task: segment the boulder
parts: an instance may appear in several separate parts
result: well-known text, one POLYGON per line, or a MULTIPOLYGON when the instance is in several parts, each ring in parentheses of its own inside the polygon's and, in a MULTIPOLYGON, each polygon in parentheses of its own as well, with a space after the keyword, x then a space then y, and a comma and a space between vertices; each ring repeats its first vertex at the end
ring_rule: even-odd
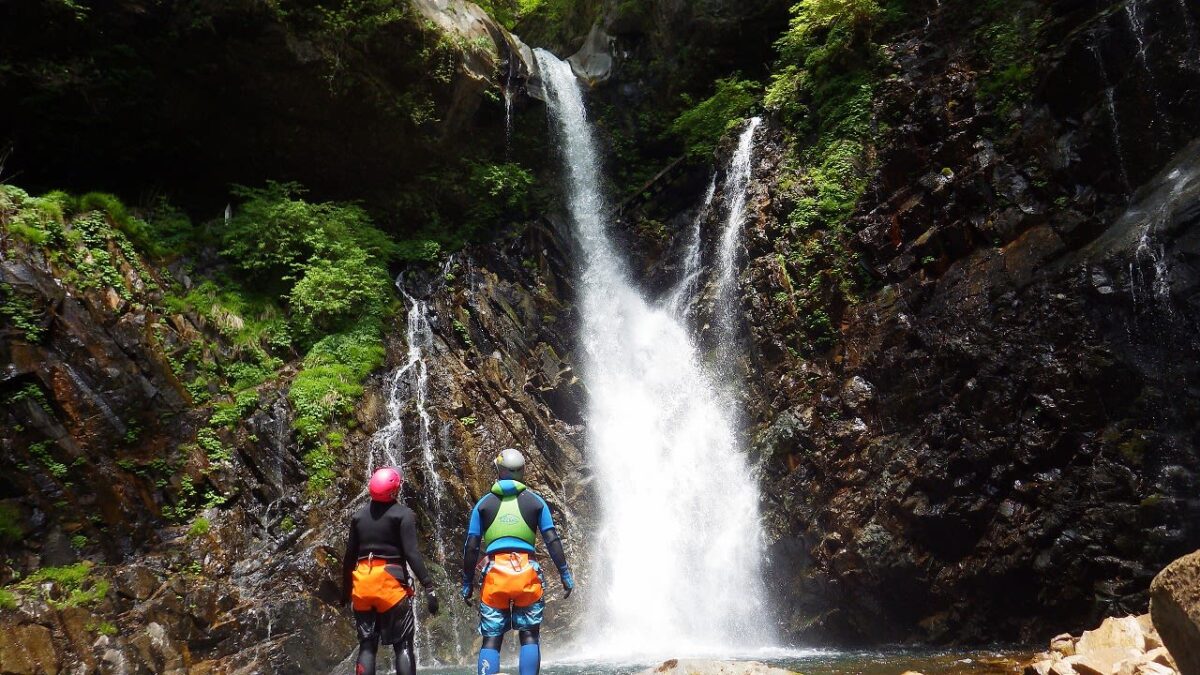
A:
POLYGON ((1085 631, 1075 646, 1075 653, 1080 654, 1086 654, 1115 649, 1133 649, 1140 653, 1146 650, 1146 642, 1142 627, 1137 618, 1132 616, 1125 617, 1112 617, 1105 619, 1099 627, 1091 631, 1085 631))
POLYGON ((7 675, 36 675, 57 673, 59 669, 59 660, 53 644, 50 630, 44 626, 33 624, 25 624, 13 627, 7 626, 0 629, 0 673, 7 675))
POLYGON ((1177 664, 1181 675, 1200 675, 1200 550, 1173 562, 1160 572, 1151 583, 1150 594, 1151 617, 1163 643, 1177 664))
POLYGON ((1068 633, 1063 633, 1051 639, 1050 646, 1051 651, 1060 654, 1065 657, 1076 655, 1076 639, 1068 633))
POLYGON ((760 662, 737 662, 713 660, 687 660, 671 659, 656 667, 643 670, 637 675, 789 675, 793 675, 793 671, 775 668, 760 662))

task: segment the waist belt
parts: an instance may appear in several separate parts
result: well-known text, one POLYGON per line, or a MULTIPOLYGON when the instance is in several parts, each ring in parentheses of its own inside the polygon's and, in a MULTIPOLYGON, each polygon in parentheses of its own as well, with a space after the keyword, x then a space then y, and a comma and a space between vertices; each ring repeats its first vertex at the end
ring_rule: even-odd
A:
POLYGON ((369 553, 368 556, 359 558, 357 562, 359 564, 365 564, 372 567, 390 564, 400 564, 401 560, 388 557, 375 556, 373 553, 369 553))

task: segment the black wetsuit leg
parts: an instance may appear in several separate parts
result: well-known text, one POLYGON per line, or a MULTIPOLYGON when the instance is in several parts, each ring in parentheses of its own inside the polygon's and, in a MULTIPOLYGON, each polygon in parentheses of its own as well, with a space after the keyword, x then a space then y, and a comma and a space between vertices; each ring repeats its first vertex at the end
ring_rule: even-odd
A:
POLYGON ((366 639, 360 641, 359 653, 356 664, 356 675, 374 675, 376 671, 376 658, 379 640, 378 636, 366 639))
POLYGON ((481 649, 492 649, 498 652, 501 651, 503 640, 503 635, 494 637, 486 636, 483 639, 481 649))
POLYGON ((396 671, 397 675, 416 675, 417 670, 416 665, 416 659, 414 646, 412 640, 394 644, 396 671))

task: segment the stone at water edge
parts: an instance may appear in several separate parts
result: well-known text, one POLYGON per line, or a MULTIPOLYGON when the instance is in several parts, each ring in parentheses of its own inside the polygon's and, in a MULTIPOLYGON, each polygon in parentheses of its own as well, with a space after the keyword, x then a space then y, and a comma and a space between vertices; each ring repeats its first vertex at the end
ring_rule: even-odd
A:
POLYGON ((1075 649, 1075 654, 1086 654, 1108 649, 1132 649, 1140 653, 1146 651, 1146 641, 1142 626, 1136 617, 1132 616, 1125 617, 1110 617, 1105 619, 1098 628, 1084 632, 1076 644, 1075 649))
POLYGON ((1163 643, 1174 659, 1182 675, 1200 675, 1200 551, 1196 551, 1173 562, 1158 574, 1151 583, 1150 595, 1151 617, 1163 643))
POLYGON ((713 660, 687 660, 671 659, 655 667, 641 671, 636 675, 797 675, 793 671, 772 667, 760 662, 736 662, 713 660))

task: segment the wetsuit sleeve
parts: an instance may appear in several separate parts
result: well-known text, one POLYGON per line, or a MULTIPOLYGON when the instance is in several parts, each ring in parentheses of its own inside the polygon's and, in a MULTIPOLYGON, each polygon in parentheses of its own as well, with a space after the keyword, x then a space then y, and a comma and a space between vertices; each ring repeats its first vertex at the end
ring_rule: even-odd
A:
POLYGON ((407 563, 426 591, 433 590, 432 581, 417 545, 417 537, 415 515, 410 512, 401 519, 400 530, 402 548, 407 563))
POLYGON ((342 573, 342 602, 346 603, 350 601, 353 581, 352 575, 358 559, 358 536, 353 517, 350 522, 349 531, 345 553, 343 558, 342 573))
POLYGON ((470 518, 466 539, 464 545, 464 558, 461 583, 465 586, 473 584, 474 578, 474 571, 479 558, 482 529, 478 502, 473 509, 470 518))
POLYGON ((561 540, 557 532, 548 504, 539 496, 542 503, 542 509, 539 518, 539 527, 549 555, 561 574, 567 573, 568 566, 561 540))

